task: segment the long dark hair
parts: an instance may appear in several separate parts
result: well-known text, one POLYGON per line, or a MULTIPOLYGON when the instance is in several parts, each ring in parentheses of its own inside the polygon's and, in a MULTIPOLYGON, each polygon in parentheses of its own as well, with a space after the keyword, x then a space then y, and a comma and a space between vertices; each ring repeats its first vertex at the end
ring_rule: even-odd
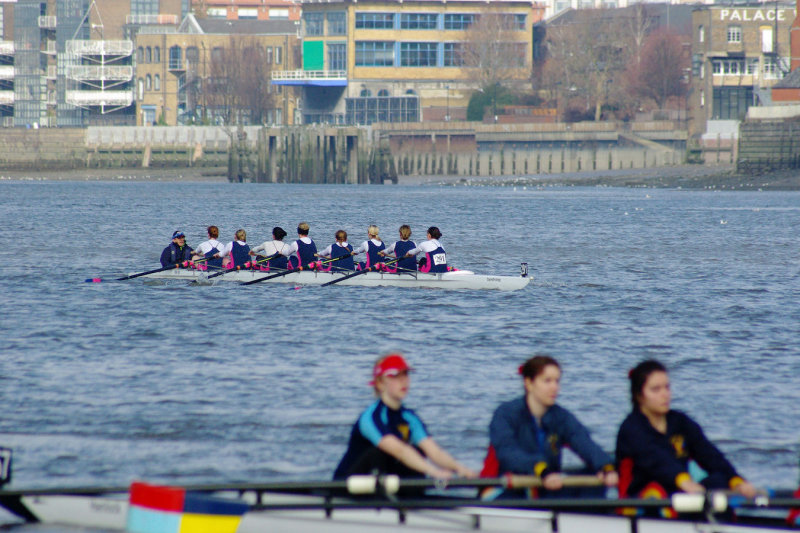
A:
POLYGON ((438 227, 434 226, 432 226, 428 228, 427 232, 432 238, 437 239, 441 238, 441 232, 438 227))
POLYGON ((551 365, 561 369, 560 365, 553 357, 545 355, 537 355, 532 357, 520 366, 518 372, 524 377, 532 380, 542 373, 546 367, 551 365))
POLYGON ((639 405, 638 398, 641 394, 644 386, 649 376, 654 372, 660 371, 667 373, 666 367, 658 361, 653 359, 649 359, 641 362, 629 371, 629 377, 631 384, 631 400, 634 407, 638 409, 639 405))

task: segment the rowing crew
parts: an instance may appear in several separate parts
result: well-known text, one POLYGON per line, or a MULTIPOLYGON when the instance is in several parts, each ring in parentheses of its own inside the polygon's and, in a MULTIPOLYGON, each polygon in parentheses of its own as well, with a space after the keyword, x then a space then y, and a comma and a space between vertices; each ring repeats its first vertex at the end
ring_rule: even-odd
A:
POLYGON ((272 239, 252 248, 246 242, 246 232, 242 228, 236 231, 233 241, 224 246, 219 240, 219 228, 212 225, 207 228, 208 239, 194 249, 187 245, 185 234, 181 231, 174 231, 171 242, 162 252, 160 260, 162 267, 190 262, 202 269, 238 269, 249 268, 267 271, 271 269, 292 270, 307 267, 330 271, 379 270, 386 272, 420 272, 440 273, 449 271, 446 254, 440 242, 441 232, 435 225, 427 229, 427 239, 418 245, 410 239, 412 231, 407 224, 399 227, 400 239, 388 246, 380 239, 378 225, 369 225, 366 239, 356 250, 347 241, 347 232, 339 229, 335 234, 335 242, 320 252, 309 235, 309 225, 302 221, 297 228, 297 239, 288 244, 283 241, 287 234, 281 227, 273 228, 272 239), (365 261, 356 263, 352 256, 365 253, 365 261), (393 257, 392 266, 386 265, 385 257, 393 257), (414 257, 424 253, 418 264, 414 257), (325 268, 319 258, 325 258, 325 268))
MULTIPOLYGON (((531 497, 597 496, 591 493, 564 488, 562 469, 562 449, 567 446, 582 459, 588 473, 595 474, 604 486, 618 486, 620 497, 664 498, 677 492, 700 493, 712 489, 728 489, 751 499, 757 490, 739 474, 718 448, 707 439, 699 425, 683 412, 671 409, 670 381, 666 368, 655 359, 639 363, 629 374, 633 407, 618 431, 615 459, 603 451, 592 439, 589 432, 573 414, 555 403, 560 390, 561 366, 552 356, 536 355, 519 367, 525 393, 521 397, 501 404, 495 411, 489 426, 489 448, 480 477, 496 477, 510 474, 537 475, 543 479, 543 487, 531 497)), ((400 354, 391 354, 379 359, 374 365, 371 383, 377 398, 360 416, 352 429, 347 450, 335 471, 334 480, 357 474, 383 473, 411 477, 428 476, 445 479, 452 476, 477 477, 477 473, 461 464, 435 443, 421 419, 403 403, 409 388, 409 372, 413 370, 400 354)), ((485 498, 520 496, 519 492, 493 490, 485 498)))

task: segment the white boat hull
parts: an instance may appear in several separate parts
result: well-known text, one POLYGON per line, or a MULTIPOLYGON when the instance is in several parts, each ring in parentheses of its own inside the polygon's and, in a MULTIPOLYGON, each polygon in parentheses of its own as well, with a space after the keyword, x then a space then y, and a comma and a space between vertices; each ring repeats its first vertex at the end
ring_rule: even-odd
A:
MULTIPOLYGON (((396 274, 372 272, 352 277, 336 284, 343 286, 382 287, 384 286, 450 289, 493 290, 509 291, 523 289, 530 281, 530 277, 481 275, 468 271, 456 271, 439 274, 409 273, 396 274)), ((143 278, 166 280, 182 280, 195 281, 199 283, 221 281, 246 282, 268 277, 271 273, 256 271, 229 271, 222 275, 209 279, 209 272, 186 269, 173 269, 143 276, 143 278)), ((342 278, 346 274, 335 272, 299 271, 262 282, 264 284, 319 285, 342 278)))

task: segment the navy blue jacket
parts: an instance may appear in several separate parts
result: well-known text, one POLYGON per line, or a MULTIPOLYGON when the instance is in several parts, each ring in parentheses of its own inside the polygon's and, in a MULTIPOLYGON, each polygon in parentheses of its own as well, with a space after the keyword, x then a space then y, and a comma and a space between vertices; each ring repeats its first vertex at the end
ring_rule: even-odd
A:
POLYGON ((551 406, 542 418, 540 429, 537 425, 535 419, 530 412, 524 396, 501 404, 496 410, 489 425, 490 441, 495 450, 499 465, 500 474, 508 473, 545 475, 561 470, 561 451, 564 446, 569 446, 587 465, 593 472, 598 472, 614 464, 612 458, 591 439, 589 432, 569 411, 557 405, 551 406))
POLYGON ((190 246, 186 245, 182 248, 181 248, 172 241, 162 252, 160 259, 162 267, 164 267, 187 261, 191 259, 193 250, 190 246))
MULTIPOLYGON (((645 415, 635 408, 624 420, 618 433, 616 455, 620 470, 620 484, 621 494, 631 496, 638 494, 648 483, 655 481, 671 494, 678 491, 677 484, 682 476, 689 476, 689 461, 693 460, 709 474, 709 481, 720 480, 722 485, 727 485, 739 475, 717 447, 708 440, 699 425, 683 412, 671 410, 666 414, 667 430, 665 435, 655 429, 645 415)), ((709 488, 728 488, 724 486, 709 486, 709 488)))

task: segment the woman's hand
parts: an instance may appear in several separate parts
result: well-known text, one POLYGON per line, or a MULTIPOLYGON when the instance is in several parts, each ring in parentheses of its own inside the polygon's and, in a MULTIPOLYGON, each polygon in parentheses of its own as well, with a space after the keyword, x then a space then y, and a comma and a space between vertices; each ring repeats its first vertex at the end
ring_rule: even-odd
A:
POLYGON ((460 466, 455 472, 459 477, 466 478, 474 479, 479 477, 478 473, 466 467, 460 466))
POLYGON ((706 490, 704 486, 694 481, 689 479, 682 482, 677 487, 683 492, 694 494, 700 494, 705 493, 706 490))
POLYGON ((558 473, 552 473, 547 475, 543 479, 543 486, 545 489, 553 491, 563 489, 563 478, 562 474, 558 473))
POLYGON ((734 490, 739 493, 746 498, 751 499, 757 495, 758 491, 755 486, 750 483, 746 481, 741 482, 734 490))
POLYGON ((606 487, 613 487, 618 485, 619 481, 619 477, 617 472, 612 470, 607 472, 599 472, 598 476, 603 482, 606 487))

